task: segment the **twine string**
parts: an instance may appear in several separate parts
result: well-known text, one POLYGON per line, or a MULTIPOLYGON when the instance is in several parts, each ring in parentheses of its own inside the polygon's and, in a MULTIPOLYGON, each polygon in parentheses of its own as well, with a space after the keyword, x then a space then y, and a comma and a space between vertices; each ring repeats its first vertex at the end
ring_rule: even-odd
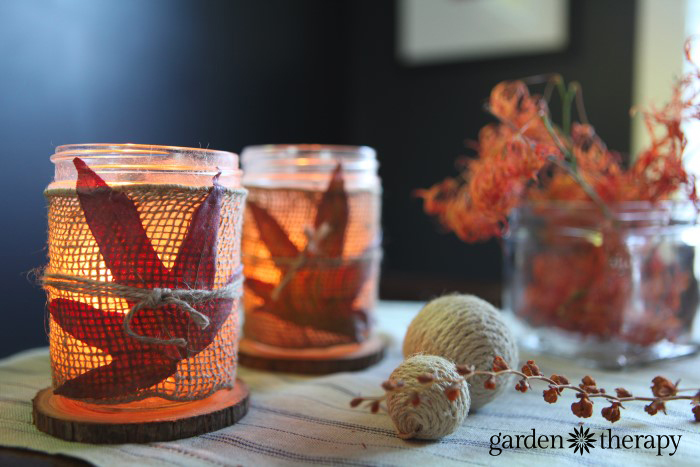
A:
POLYGON ((163 339, 156 337, 138 334, 131 327, 131 322, 136 313, 142 309, 147 308, 153 309, 170 305, 174 305, 189 315, 199 329, 204 329, 209 326, 210 322, 209 318, 194 308, 192 305, 218 299, 235 299, 241 297, 243 280, 242 270, 239 266, 233 275, 234 279, 228 284, 220 288, 212 290, 200 289, 139 288, 116 283, 96 280, 59 273, 44 273, 40 281, 44 287, 51 287, 64 291, 86 295, 101 297, 114 297, 136 302, 124 316, 123 327, 125 333, 136 340, 145 344, 166 345, 175 345, 179 347, 187 347, 187 340, 183 338, 163 339))

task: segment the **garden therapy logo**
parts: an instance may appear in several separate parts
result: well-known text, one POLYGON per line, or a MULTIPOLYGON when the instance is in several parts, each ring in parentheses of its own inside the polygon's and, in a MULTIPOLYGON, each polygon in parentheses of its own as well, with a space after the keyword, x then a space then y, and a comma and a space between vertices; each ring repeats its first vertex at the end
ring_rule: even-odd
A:
POLYGON ((580 429, 574 429, 574 433, 568 433, 572 437, 566 440, 570 443, 569 448, 573 448, 575 453, 580 452, 581 456, 585 452, 590 454, 590 448, 595 448, 593 440, 594 440, 594 435, 590 433, 588 427, 584 433, 583 426, 581 426, 580 429))
POLYGON ((574 454, 584 455, 592 453, 591 449, 612 450, 639 450, 646 451, 657 456, 674 456, 678 449, 683 435, 647 434, 632 434, 620 435, 613 433, 612 429, 605 430, 597 434, 581 426, 568 433, 567 446, 562 435, 538 434, 533 427, 530 434, 519 434, 515 435, 498 433, 491 436, 489 452, 490 456, 498 456, 507 450, 538 449, 572 449, 574 454))

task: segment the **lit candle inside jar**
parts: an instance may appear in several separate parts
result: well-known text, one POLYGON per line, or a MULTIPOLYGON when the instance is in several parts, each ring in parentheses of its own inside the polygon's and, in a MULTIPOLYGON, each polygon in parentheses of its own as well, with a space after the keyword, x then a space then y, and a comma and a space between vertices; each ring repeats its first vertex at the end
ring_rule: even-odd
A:
POLYGON ((85 404, 117 404, 121 407, 157 407, 176 402, 200 400, 235 385, 237 337, 238 297, 242 281, 239 249, 245 192, 241 187, 236 155, 219 151, 159 146, 97 144, 60 146, 51 160, 56 164, 56 178, 46 191, 49 204, 49 264, 43 275, 49 302, 50 348, 54 393, 85 404))
POLYGON ((349 351, 370 337, 373 310, 377 294, 381 234, 380 221, 380 183, 374 150, 367 147, 320 145, 271 145, 245 148, 243 152, 244 183, 249 193, 244 225, 243 246, 246 283, 244 298, 246 314, 244 329, 246 341, 283 351, 320 349, 327 353, 349 351))

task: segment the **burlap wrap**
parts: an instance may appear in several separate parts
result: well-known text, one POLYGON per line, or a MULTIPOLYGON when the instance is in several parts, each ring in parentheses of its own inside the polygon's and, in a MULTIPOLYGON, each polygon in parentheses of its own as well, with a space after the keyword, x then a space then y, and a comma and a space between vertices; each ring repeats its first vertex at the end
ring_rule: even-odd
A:
MULTIPOLYGON (((232 387, 235 382, 237 355, 238 299, 234 299, 231 311, 211 344, 195 355, 180 360, 173 375, 150 387, 106 400, 91 401, 110 404, 133 401, 153 396, 175 401, 184 401, 201 399, 222 388, 232 387)), ((113 278, 88 225, 75 189, 50 189, 45 192, 48 202, 48 243, 49 263, 46 270, 49 274, 79 277, 94 281, 111 282, 113 278)), ((135 203, 144 228, 158 256, 166 268, 172 268, 194 212, 210 191, 211 187, 191 187, 179 185, 139 185, 111 188, 124 192, 135 203)), ((90 370, 111 363, 112 357, 100 349, 86 345, 66 332, 49 316, 49 334, 53 384, 57 387, 90 370)), ((247 190, 225 189, 221 204, 220 221, 218 230, 215 289, 223 288, 231 278, 240 272, 240 245, 242 217, 247 190)), ((107 312, 117 312, 126 315, 131 308, 123 298, 116 298, 108 293, 83 293, 46 285, 48 300, 64 299, 87 304, 107 312)), ((97 334, 111 331, 104 324, 90 320, 84 320, 85 332, 97 334)), ((180 311, 177 306, 171 304, 157 309, 165 313, 180 311)), ((162 323, 152 322, 152 326, 162 332, 162 323)), ((134 353, 132 361, 139 362, 139 355, 134 353)), ((168 299, 178 295, 165 291, 168 299)), ((141 324, 140 333, 146 335, 141 324)))
MULTIPOLYGON (((306 289, 295 290, 287 301, 292 307, 290 320, 278 313, 272 313, 259 309, 265 300, 249 288, 245 288, 244 296, 245 314, 244 333, 246 337, 265 344, 285 348, 302 348, 325 347, 360 342, 366 339, 369 333, 376 300, 381 252, 381 229, 380 224, 381 198, 379 191, 357 190, 348 192, 349 215, 342 258, 312 258, 295 275, 305 283, 306 289), (365 315, 367 323, 356 323, 362 328, 354 336, 327 330, 333 327, 319 324, 336 313, 348 312, 348 308, 365 315), (355 290, 354 284, 359 274, 365 278, 359 291, 355 290)), ((248 198, 271 214, 284 229, 293 243, 302 251, 308 242, 308 228, 313 225, 318 203, 322 195, 322 191, 283 188, 275 189, 248 186, 248 198)), ((295 258, 273 258, 261 238, 252 215, 246 211, 242 243, 243 255, 246 277, 278 285, 283 278, 282 266, 295 262, 295 258)), ((286 287, 299 287, 296 281, 286 287)))

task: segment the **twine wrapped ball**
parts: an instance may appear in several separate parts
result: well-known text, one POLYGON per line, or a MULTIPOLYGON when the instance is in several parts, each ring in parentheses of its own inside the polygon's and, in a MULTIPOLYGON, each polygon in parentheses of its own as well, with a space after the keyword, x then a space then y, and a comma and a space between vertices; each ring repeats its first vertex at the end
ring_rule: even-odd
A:
MULTIPOLYGON (((473 295, 447 295, 429 302, 415 317, 408 328, 403 345, 403 355, 407 357, 417 354, 438 355, 458 364, 474 365, 476 370, 491 370, 494 356, 500 356, 513 368, 517 368, 518 360, 518 350, 516 340, 510 330, 502 319, 499 311, 489 303, 473 295)), ((505 375, 497 377, 497 386, 495 390, 484 389, 485 376, 472 377, 469 381, 472 409, 478 409, 494 399, 513 381, 512 375, 505 375)))
POLYGON ((402 438, 437 439, 450 434, 460 426, 469 413, 470 401, 469 391, 466 384, 461 384, 459 395, 452 403, 444 393, 450 383, 436 383, 428 384, 420 383, 416 378, 425 373, 431 373, 438 379, 460 379, 453 363, 441 357, 430 355, 416 355, 404 361, 392 372, 390 379, 394 381, 403 381, 404 385, 400 390, 392 391, 387 394, 388 413, 397 430, 398 436, 402 438), (420 393, 420 403, 416 406, 412 405, 413 393, 420 393))

